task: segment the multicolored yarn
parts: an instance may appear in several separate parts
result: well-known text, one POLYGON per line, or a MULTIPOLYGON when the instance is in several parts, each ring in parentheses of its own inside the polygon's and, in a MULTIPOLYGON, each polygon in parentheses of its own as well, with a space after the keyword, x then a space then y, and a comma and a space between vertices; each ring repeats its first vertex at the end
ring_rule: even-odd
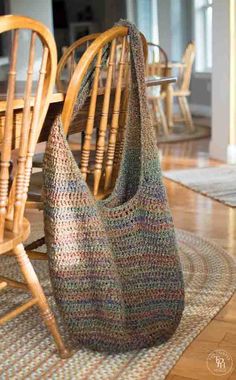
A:
POLYGON ((178 255, 174 228, 161 175, 158 154, 152 130, 145 93, 144 62, 139 32, 132 24, 122 21, 122 25, 129 27, 131 60, 131 84, 124 151, 119 174, 114 191, 106 200, 96 201, 91 194, 71 153, 60 122, 54 123, 47 145, 44 164, 44 201, 45 233, 49 259, 50 274, 55 298, 73 342, 77 346, 81 344, 93 349, 112 352, 131 350, 160 344, 170 338, 179 324, 184 306, 184 289, 182 273, 178 255))

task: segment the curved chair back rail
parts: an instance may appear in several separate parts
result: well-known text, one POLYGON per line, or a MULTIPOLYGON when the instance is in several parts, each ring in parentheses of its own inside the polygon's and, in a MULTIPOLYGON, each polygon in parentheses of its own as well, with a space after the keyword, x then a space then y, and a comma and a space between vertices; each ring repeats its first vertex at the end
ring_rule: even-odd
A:
MULTIPOLYGON (((146 76, 153 76, 168 77, 168 58, 166 53, 164 49, 160 45, 148 42, 147 47, 148 45, 148 58, 146 66, 146 76)), ((162 85, 160 88, 156 88, 156 87, 148 89, 148 100, 151 111, 153 121, 153 125, 157 128, 162 128, 165 135, 167 136, 169 132, 166 118, 165 113, 163 108, 162 99, 166 90, 166 85, 162 85)))
POLYGON ((147 43, 148 53, 148 58, 146 68, 146 72, 147 76, 154 76, 152 75, 161 76, 167 76, 168 74, 168 57, 165 51, 160 45, 152 43, 153 42, 149 42, 147 43))
POLYGON ((62 75, 64 70, 66 69, 67 73, 66 81, 70 82, 69 81, 71 78, 75 69, 77 63, 76 58, 76 53, 77 51, 82 49, 83 53, 89 46, 100 34, 101 33, 93 33, 95 34, 88 35, 79 39, 67 48, 66 49, 64 53, 60 59, 58 64, 56 78, 56 84, 59 91, 63 91, 64 89, 63 80, 62 75))
POLYGON ((186 48, 182 58, 182 61, 184 64, 182 71, 178 80, 179 85, 181 89, 182 90, 187 91, 189 90, 191 78, 192 68, 196 53, 196 47, 193 41, 189 42, 186 48))

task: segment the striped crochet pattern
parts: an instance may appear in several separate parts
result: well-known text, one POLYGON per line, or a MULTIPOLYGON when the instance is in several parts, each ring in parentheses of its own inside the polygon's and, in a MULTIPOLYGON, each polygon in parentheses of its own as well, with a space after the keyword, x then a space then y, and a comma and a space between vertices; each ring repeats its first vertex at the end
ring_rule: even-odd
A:
POLYGON ((174 227, 161 174, 158 156, 146 99, 144 72, 144 60, 139 32, 134 25, 123 21, 121 24, 129 27, 132 78, 130 91, 126 135, 120 170, 113 193, 105 200, 96 201, 87 186, 73 157, 65 137, 60 119, 54 123, 48 142, 44 162, 44 204, 45 234, 49 260, 50 275, 56 301, 73 344, 77 347, 81 345, 100 351, 118 352, 142 348, 163 343, 171 337, 180 322, 184 306, 184 289, 182 272, 179 259, 174 227))

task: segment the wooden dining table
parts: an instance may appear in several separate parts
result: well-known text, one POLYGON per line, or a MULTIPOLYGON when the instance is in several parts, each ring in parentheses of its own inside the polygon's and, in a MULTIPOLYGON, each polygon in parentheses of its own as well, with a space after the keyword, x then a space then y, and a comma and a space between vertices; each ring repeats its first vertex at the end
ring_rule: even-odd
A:
MULTIPOLYGON (((60 114, 62 110, 65 97, 66 90, 59 92, 55 87, 52 95, 49 107, 47 114, 38 142, 47 141, 50 131, 53 122, 56 116, 60 114)), ((22 112, 24 105, 24 100, 23 98, 25 82, 23 81, 17 81, 15 89, 15 98, 13 103, 14 113, 15 139, 15 148, 19 147, 19 140, 22 117, 22 112)), ((7 87, 7 81, 2 81, 0 84, 0 136, 2 136, 4 126, 5 118, 6 101, 7 87)), ((165 77, 152 76, 146 78, 146 84, 147 88, 158 86, 166 86, 168 92, 168 86, 176 82, 176 77, 171 76, 165 77)), ((69 133, 71 134, 81 132, 85 130, 87 118, 87 112, 80 112, 79 117, 73 120, 69 133)), ((87 100, 87 106, 85 102, 85 110, 88 105, 89 100, 87 100)), ((102 90, 101 92, 100 97, 102 101, 102 90)), ((98 112, 98 118, 99 116, 99 110, 98 112)), ((33 97, 32 100, 33 103, 33 97)))

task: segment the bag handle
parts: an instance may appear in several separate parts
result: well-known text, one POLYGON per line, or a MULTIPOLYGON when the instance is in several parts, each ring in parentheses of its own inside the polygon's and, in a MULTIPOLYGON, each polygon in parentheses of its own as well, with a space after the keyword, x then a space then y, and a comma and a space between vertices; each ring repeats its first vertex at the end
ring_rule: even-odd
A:
POLYGON ((144 176, 150 176, 149 161, 152 160, 158 160, 158 154, 155 136, 148 107, 145 78, 145 63, 142 43, 140 33, 135 25, 125 20, 120 20, 118 25, 125 26, 129 28, 130 44, 131 74, 130 90, 128 108, 128 115, 126 125, 126 131, 123 155, 120 170, 120 176, 122 176, 123 166, 127 171, 127 166, 133 165, 135 159, 140 160, 140 181, 142 181, 144 176), (131 151, 133 151, 133 158, 131 162, 131 151))
MULTIPOLYGON (((145 78, 145 66, 143 48, 140 33, 135 25, 125 20, 120 20, 117 25, 128 27, 129 31, 130 43, 131 71, 131 79, 128 106, 128 113, 124 143, 124 149, 121 161, 120 170, 117 181, 117 187, 120 180, 128 171, 132 174, 132 165, 139 161, 140 167, 140 171, 136 170, 136 176, 139 176, 139 183, 142 182, 142 178, 150 176, 150 171, 147 167, 149 161, 157 158, 157 147, 155 143, 155 138, 150 116, 147 102, 145 78)), ((72 120, 82 108, 90 91, 93 80, 95 68, 95 59, 91 64, 91 66, 83 80, 72 115, 72 120)), ((102 65, 104 65, 110 50, 110 44, 103 49, 102 65)), ((58 121, 54 123, 62 128, 61 116, 58 121)))

